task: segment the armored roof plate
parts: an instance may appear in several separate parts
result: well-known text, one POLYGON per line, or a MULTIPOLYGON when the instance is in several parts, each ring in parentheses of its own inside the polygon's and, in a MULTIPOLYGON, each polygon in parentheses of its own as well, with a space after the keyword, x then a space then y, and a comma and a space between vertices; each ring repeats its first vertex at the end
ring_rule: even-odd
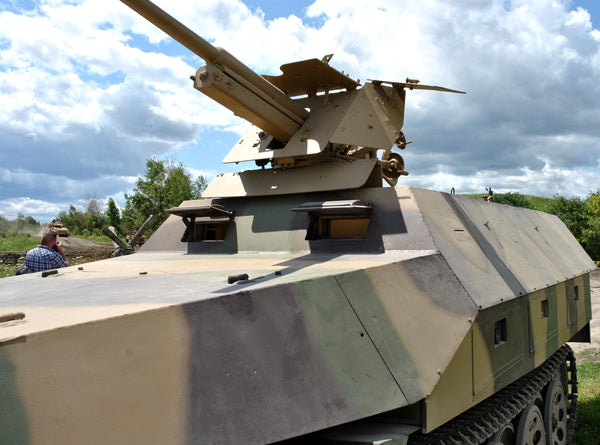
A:
POLYGON ((361 84, 323 62, 317 59, 310 59, 308 60, 285 64, 281 66, 282 75, 278 76, 263 75, 264 78, 276 86, 285 93, 291 96, 297 96, 307 94, 314 94, 320 92, 342 89, 353 90, 361 84))
POLYGON ((86 264, 80 268, 74 266, 60 269, 58 274, 42 279, 40 272, 2 279, 0 283, 0 315, 22 313, 26 315, 24 319, 3 323, 0 329, 0 343, 22 336, 67 326, 120 316, 129 316, 135 313, 202 300, 237 292, 241 289, 255 289, 308 280, 400 262, 434 254, 436 252, 423 250, 410 250, 376 255, 368 254, 314 254, 308 257, 303 253, 297 254, 269 253, 231 255, 191 256, 181 252, 158 252, 140 253, 86 264), (256 280, 240 285, 227 285, 227 277, 241 270, 248 272, 256 280), (29 282, 28 292, 22 292, 24 280, 29 282), (284 276, 274 275, 276 270, 284 271, 284 276))
POLYGON ((344 201, 333 201, 311 202, 304 203, 292 209, 293 212, 323 212, 346 213, 344 212, 353 213, 363 213, 371 211, 373 204, 372 202, 357 200, 346 200, 344 201))
POLYGON ((302 168, 279 169, 248 170, 237 173, 226 173, 217 175, 202 193, 202 198, 217 197, 255 196, 280 195, 334 190, 355 189, 363 186, 367 182, 377 162, 377 158, 371 159, 357 159, 351 162, 344 160, 330 160, 313 164, 302 168))
POLYGON ((165 210, 165 212, 177 215, 183 217, 233 217, 233 212, 226 210, 223 206, 217 205, 210 205, 208 206, 201 206, 179 207, 170 208, 165 210))

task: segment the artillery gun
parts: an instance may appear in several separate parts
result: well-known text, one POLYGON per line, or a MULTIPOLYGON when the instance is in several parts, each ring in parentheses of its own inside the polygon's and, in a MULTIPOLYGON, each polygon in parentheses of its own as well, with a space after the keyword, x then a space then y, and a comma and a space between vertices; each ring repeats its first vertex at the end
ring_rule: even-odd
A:
POLYGON ((348 189, 369 186, 381 186, 382 175, 389 184, 395 185, 399 176, 407 175, 402 157, 390 150, 396 143, 401 150, 408 144, 401 130, 403 124, 406 89, 422 89, 462 93, 442 87, 422 85, 416 80, 406 79, 405 83, 374 80, 363 85, 328 65, 332 56, 286 64, 281 67, 283 74, 279 76, 260 76, 223 49, 215 47, 150 2, 123 0, 126 4, 206 61, 207 65, 200 68, 193 77, 195 88, 253 124, 222 162, 237 163, 251 161, 262 167, 270 164, 271 169, 243 171, 238 173, 220 175, 209 184, 204 196, 261 196, 348 189), (380 159, 376 158, 378 149, 384 151, 380 159))
POLYGON ((115 247, 115 251, 113 252, 112 257, 116 257, 135 253, 136 245, 142 245, 145 241, 144 233, 153 221, 155 217, 151 214, 137 231, 131 236, 127 236, 126 242, 121 241, 113 230, 109 227, 105 227, 102 229, 103 233, 111 239, 115 247))
POLYGON ((254 124, 224 160, 228 162, 254 161, 258 168, 215 177, 199 201, 187 201, 168 211, 171 215, 136 254, 59 270, 57 274, 5 278, 0 284, 0 430, 10 443, 330 443, 452 443, 479 444, 568 443, 574 426, 577 393, 575 362, 567 341, 589 341, 591 310, 589 272, 596 267, 557 216, 406 186, 382 187, 383 179, 393 185, 405 172, 402 158, 390 148, 407 144, 402 131, 406 91, 420 89, 449 90, 415 82, 370 81, 362 85, 329 66, 329 57, 283 65, 281 76, 258 76, 226 52, 217 49, 146 0, 122 0, 208 62, 193 76, 195 87, 254 124))

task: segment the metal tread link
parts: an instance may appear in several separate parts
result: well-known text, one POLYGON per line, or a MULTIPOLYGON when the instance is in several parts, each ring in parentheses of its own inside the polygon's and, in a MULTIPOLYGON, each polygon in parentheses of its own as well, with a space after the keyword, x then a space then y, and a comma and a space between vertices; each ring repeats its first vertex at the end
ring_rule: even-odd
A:
POLYGON ((486 399, 467 411, 427 434, 419 433, 411 435, 409 441, 410 445, 424 444, 435 445, 477 445, 483 443, 489 438, 501 427, 518 415, 528 404, 532 403, 541 391, 554 375, 561 364, 567 362, 569 374, 568 379, 570 390, 568 396, 570 403, 568 410, 567 443, 571 441, 574 431, 577 408, 577 379, 574 354, 569 346, 565 345, 538 367, 500 391, 486 399))

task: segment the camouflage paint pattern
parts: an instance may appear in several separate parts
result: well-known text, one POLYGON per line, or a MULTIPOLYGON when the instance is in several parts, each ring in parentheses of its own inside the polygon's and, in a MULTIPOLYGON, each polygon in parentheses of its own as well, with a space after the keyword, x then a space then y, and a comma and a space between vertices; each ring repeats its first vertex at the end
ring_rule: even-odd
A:
MULTIPOLYGON (((531 370, 588 324, 591 316, 588 272, 595 266, 559 220, 551 215, 408 187, 396 187, 281 196, 204 200, 222 205, 235 213, 224 242, 180 242, 185 227, 179 217, 171 216, 137 254, 59 270, 59 274, 43 278, 39 273, 0 280, 0 315, 22 312, 26 318, 0 324, 0 443, 42 444, 47 443, 270 443, 403 407, 424 406, 414 424, 429 431, 531 370), (363 238, 306 240, 307 215, 289 211, 304 202, 356 199, 374 202, 367 233, 363 238), (251 279, 228 285, 227 276, 246 272, 251 279), (496 325, 505 319, 505 339, 496 345, 496 325)), ((181 206, 197 206, 203 202, 185 202, 181 206)))

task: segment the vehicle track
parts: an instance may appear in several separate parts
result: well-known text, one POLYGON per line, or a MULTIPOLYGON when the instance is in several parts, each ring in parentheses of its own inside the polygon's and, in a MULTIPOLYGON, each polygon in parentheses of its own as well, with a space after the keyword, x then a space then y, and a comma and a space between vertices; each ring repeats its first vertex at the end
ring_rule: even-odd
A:
POLYGON ((555 353, 540 366, 484 401, 428 434, 418 434, 410 436, 409 444, 450 445, 475 445, 483 443, 493 435, 499 429, 513 419, 528 405, 534 402, 544 388, 557 373, 561 365, 565 362, 568 372, 568 417, 567 444, 571 441, 574 431, 577 409, 577 378, 574 353, 569 346, 565 345, 555 353))

